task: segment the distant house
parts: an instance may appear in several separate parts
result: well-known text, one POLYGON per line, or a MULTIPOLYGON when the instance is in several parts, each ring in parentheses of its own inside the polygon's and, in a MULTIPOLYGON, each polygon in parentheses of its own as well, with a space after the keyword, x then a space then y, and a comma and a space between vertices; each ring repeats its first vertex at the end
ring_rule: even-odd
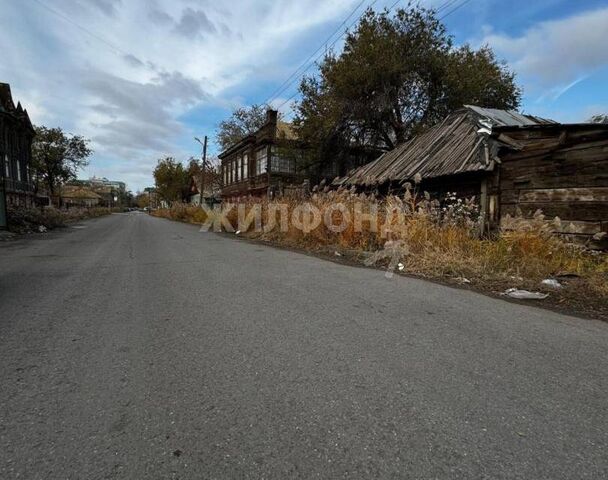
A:
POLYGON ((165 201, 160 198, 160 196, 155 187, 144 187, 144 193, 148 195, 148 207, 154 209, 162 207, 163 208, 166 206, 161 204, 165 201))
POLYGON ((62 187, 60 196, 62 205, 69 207, 90 207, 99 206, 102 196, 88 188, 74 185, 67 185, 62 187))
POLYGON ((278 111, 268 109, 266 122, 258 131, 244 138, 218 155, 221 161, 222 188, 221 193, 222 199, 235 199, 248 196, 273 196, 281 193, 285 186, 302 183, 306 176, 304 172, 304 150, 297 140, 290 124, 278 120, 278 111))
POLYGON ((465 106, 422 134, 334 182, 335 186, 353 186, 359 190, 375 190, 382 194, 403 189, 404 184, 420 176, 422 180, 420 188, 439 198, 452 191, 461 196, 476 196, 480 205, 484 228, 495 227, 520 211, 525 215, 531 215, 539 209, 548 217, 560 217, 561 225, 554 226, 558 232, 584 237, 608 231, 608 124, 560 124, 553 121, 511 111, 465 106))
POLYGON ((191 175, 188 190, 188 203, 197 205, 201 205, 201 189, 203 192, 202 200, 208 205, 220 202, 221 189, 218 181, 217 174, 213 173, 206 173, 204 180, 200 174, 191 175))
POLYGON ((99 203, 101 206, 112 207, 122 204, 126 191, 126 184, 120 181, 110 180, 104 177, 95 177, 95 176, 87 180, 80 179, 71 181, 66 185, 71 186, 79 186, 94 192, 99 196, 99 203))
MULTIPOLYGON (((32 143, 35 133, 27 112, 19 103, 15 106, 9 85, 5 83, 0 83, 0 175, 3 180, 0 184, 0 189, 4 188, 5 195, 0 191, 0 202, 3 202, 5 197, 7 205, 24 206, 33 206, 35 197, 31 176, 32 143)), ((4 207, 0 205, 0 210, 4 207)))

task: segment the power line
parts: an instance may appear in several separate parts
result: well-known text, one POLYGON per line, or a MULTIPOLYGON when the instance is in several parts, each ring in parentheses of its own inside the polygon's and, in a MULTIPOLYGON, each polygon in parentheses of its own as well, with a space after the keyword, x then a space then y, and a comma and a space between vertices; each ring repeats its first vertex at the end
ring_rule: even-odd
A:
POLYGON ((464 0, 463 2, 458 5, 441 17, 440 16, 439 20, 443 20, 444 19, 471 1, 472 0, 464 0))
MULTIPOLYGON (((279 109, 295 97, 299 93, 296 91, 287 99, 276 108, 279 109)), ((340 39, 346 35, 346 31, 344 33, 334 40, 329 46, 329 48, 333 47, 340 39)), ((389 13, 401 0, 396 0, 388 9, 389 13)), ((363 15, 363 13, 357 17, 349 26, 349 28, 357 22, 363 15)), ((315 64, 312 61, 306 68, 302 73, 302 74, 306 72, 309 68, 315 64)), ((374 0, 367 8, 371 8, 378 0, 374 0)), ((315 61, 321 56, 319 55, 315 61)), ((290 85, 294 82, 292 81, 290 85)))
MULTIPOLYGON (((266 102, 267 103, 277 98, 277 96, 288 88, 296 81, 307 71, 310 69, 321 56, 320 54, 311 62, 295 77, 289 82, 273 97, 266 102)), ((339 36, 329 45, 327 43, 321 46, 315 53, 319 51, 323 47, 327 49, 333 47, 346 33, 346 31, 339 36)), ((347 30, 359 20, 363 16, 364 12, 363 12, 352 22, 348 25, 347 30)), ((296 91, 292 96, 282 103, 276 108, 280 108, 297 94, 296 91)), ((379 0, 375 0, 370 4, 366 10, 372 7, 379 0)), ((393 8, 400 0, 397 0, 390 8, 389 10, 393 8)), ((315 55, 313 54, 309 59, 315 55)))
POLYGON ((446 0, 446 1, 435 9, 434 8, 435 12, 438 12, 446 8, 447 8, 457 2, 459 0, 446 0))
MULTIPOLYGON (((304 69, 295 77, 289 82, 284 82, 285 86, 272 96, 266 103, 273 100, 277 98, 278 95, 287 89, 296 81, 307 71, 310 69, 321 56, 323 54, 315 55, 324 47, 326 52, 328 48, 332 47, 347 33, 344 32, 336 38, 331 44, 325 43, 318 48, 304 63, 305 65, 312 57, 316 56, 316 58, 306 65, 304 69)), ((347 29, 353 25, 362 17, 363 13, 362 13, 352 22, 347 26, 347 29)), ((366 10, 372 7, 379 0, 375 0, 370 4, 369 4, 366 10)), ((336 32, 329 37, 330 40, 336 32)), ((341 26, 344 25, 344 21, 341 26)), ((290 78, 294 76, 292 75, 290 78)))
POLYGON ((66 15, 52 7, 44 3, 40 0, 34 0, 37 4, 51 13, 74 26, 86 34, 109 47, 114 52, 112 53, 118 54, 124 57, 131 56, 131 54, 123 50, 119 47, 108 40, 85 27, 76 22, 66 15))
MULTIPOLYGON (((303 71, 298 74, 297 73, 302 67, 298 68, 281 86, 265 103, 268 103, 277 98, 275 97, 288 88, 312 66, 320 56, 319 54, 313 62, 309 63, 303 71), (290 81, 286 81, 294 76, 296 73, 297 77, 290 81)), ((459 0, 447 0, 435 10, 436 14, 456 4, 459 0)), ((442 20, 464 6, 472 0, 465 0, 443 15, 438 20, 442 20)), ((297 91, 275 108, 280 109, 291 100, 298 95, 299 91, 297 91)), ((346 33, 346 31, 329 45, 329 48, 333 47, 346 33)), ((398 4, 400 0, 396 0, 388 9, 389 12, 398 4)), ((361 18, 363 14, 360 14, 349 26, 349 28, 361 18)), ((321 47, 303 63, 305 63, 311 59, 323 46, 321 47)), ((376 0, 367 7, 370 8, 378 1, 376 0)), ((330 37, 335 34, 335 31, 330 37)))
POLYGON ((321 50, 346 23, 350 18, 361 6, 366 0, 361 0, 353 10, 349 14, 344 20, 318 48, 307 58, 303 61, 295 71, 278 87, 273 92, 264 103, 268 103, 270 100, 274 99, 276 95, 282 91, 281 88, 291 80, 294 76, 298 74, 299 70, 321 50))

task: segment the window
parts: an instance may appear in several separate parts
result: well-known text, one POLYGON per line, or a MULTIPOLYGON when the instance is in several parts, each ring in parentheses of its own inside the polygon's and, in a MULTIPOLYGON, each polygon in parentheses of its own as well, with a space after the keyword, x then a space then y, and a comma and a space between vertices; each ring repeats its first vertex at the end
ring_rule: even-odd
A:
POLYGON ((230 182, 233 183, 236 181, 236 164, 234 159, 232 160, 231 161, 231 178, 230 182))
POLYGON ((17 180, 20 181, 22 180, 21 169, 21 163, 18 159, 16 163, 17 169, 17 180))
POLYGON ((5 172, 5 176, 6 178, 10 178, 10 171, 9 162, 9 158, 7 154, 5 154, 4 158, 5 172))
POLYGON ((288 173, 295 174, 295 158, 288 156, 285 152, 281 152, 276 146, 272 146, 271 151, 272 156, 271 159, 271 171, 274 172, 288 173))
POLYGON ((256 175, 260 175, 267 172, 267 147, 263 147, 263 148, 256 150, 256 175))
POLYGON ((249 164, 248 159, 248 155, 249 154, 245 153, 243 155, 243 178, 246 179, 249 177, 249 169, 248 171, 249 164))
POLYGON ((242 155, 239 154, 236 161, 236 181, 238 181, 241 176, 241 163, 242 155))

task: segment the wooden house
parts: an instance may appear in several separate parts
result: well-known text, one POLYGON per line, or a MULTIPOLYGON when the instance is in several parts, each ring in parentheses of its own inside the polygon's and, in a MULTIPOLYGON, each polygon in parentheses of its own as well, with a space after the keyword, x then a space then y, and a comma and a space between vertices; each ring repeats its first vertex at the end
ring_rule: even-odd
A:
POLYGON ((4 195, 0 191, 1 202, 5 199, 8 205, 23 206, 32 206, 35 202, 35 197, 33 185, 31 178, 32 143, 35 133, 27 112, 19 103, 15 106, 9 85, 5 83, 0 83, 0 176, 2 180, 0 184, 0 189, 4 189, 4 195))
POLYGON ((587 239, 608 231, 608 124, 562 124, 549 120, 511 111, 465 106, 422 134, 384 154, 374 161, 335 181, 333 185, 354 186, 360 190, 375 190, 381 193, 397 191, 417 177, 422 179, 420 188, 440 199, 451 191, 460 196, 476 196, 480 205, 483 229, 496 228, 510 216, 519 215, 530 216, 539 210, 548 218, 559 217, 560 222, 553 222, 557 232, 587 239))
POLYGON ((220 201, 220 188, 219 179, 216 171, 209 172, 205 172, 204 178, 200 171, 190 177, 188 188, 188 203, 196 205, 201 205, 201 201, 208 205, 212 205, 220 201), (201 196, 201 191, 203 191, 202 199, 201 196))
POLYGON ((61 204, 67 207, 91 207, 98 206, 103 197, 99 194, 88 188, 82 186, 72 185, 67 185, 62 187, 60 196, 61 200, 61 204))
POLYGON ((221 171, 222 183, 221 196, 223 200, 235 200, 249 196, 273 196, 282 193, 284 187, 297 184, 301 184, 306 177, 303 170, 303 160, 304 150, 297 140, 290 124, 278 120, 278 112, 274 110, 268 110, 265 124, 253 134, 249 135, 219 154, 221 162, 221 171))

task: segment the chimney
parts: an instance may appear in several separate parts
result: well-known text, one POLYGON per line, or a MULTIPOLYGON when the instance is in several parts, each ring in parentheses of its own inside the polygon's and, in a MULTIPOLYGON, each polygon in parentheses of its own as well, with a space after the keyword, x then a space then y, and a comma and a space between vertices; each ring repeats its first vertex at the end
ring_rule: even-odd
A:
POLYGON ((268 109, 266 113, 266 122, 267 124, 271 124, 271 123, 275 125, 277 124, 278 114, 278 110, 268 109))

